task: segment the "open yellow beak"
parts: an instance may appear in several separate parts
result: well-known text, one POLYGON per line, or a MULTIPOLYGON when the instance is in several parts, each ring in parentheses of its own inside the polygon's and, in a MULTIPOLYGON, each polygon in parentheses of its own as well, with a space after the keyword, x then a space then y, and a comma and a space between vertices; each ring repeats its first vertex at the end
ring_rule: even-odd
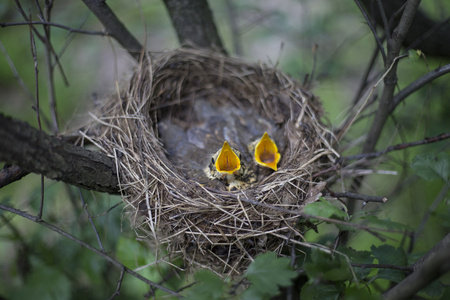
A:
POLYGON ((240 159, 238 156, 232 149, 229 145, 227 141, 225 141, 219 155, 218 156, 215 162, 215 166, 217 171, 221 173, 232 174, 240 169, 241 165, 240 159))
POLYGON ((265 132, 261 139, 257 144, 255 148, 255 153, 254 153, 256 161, 259 165, 270 168, 277 171, 277 165, 281 157, 280 153, 278 153, 278 149, 274 141, 268 136, 267 132, 265 132))

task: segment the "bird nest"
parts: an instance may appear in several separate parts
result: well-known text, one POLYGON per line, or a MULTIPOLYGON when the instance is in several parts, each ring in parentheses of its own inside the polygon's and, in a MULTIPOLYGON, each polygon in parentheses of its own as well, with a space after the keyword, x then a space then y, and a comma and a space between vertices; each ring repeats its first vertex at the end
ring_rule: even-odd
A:
POLYGON ((103 103, 89 128, 84 135, 116 161, 121 192, 136 228, 144 232, 145 238, 171 255, 180 255, 188 267, 206 267, 221 275, 230 276, 240 275, 256 255, 268 251, 280 251, 291 242, 302 238, 298 224, 303 206, 317 200, 324 185, 321 176, 337 155, 329 144, 332 136, 320 122, 322 108, 318 99, 289 77, 277 70, 261 64, 249 64, 212 51, 189 49, 180 49, 175 51, 147 57, 130 81, 127 88, 103 103), (240 159, 247 172, 245 178, 232 178, 214 177, 214 154, 220 149, 226 140, 240 155, 240 159), (276 171, 256 163, 252 146, 266 131, 278 147, 281 157, 276 171), (231 181, 241 183, 233 185, 231 181))

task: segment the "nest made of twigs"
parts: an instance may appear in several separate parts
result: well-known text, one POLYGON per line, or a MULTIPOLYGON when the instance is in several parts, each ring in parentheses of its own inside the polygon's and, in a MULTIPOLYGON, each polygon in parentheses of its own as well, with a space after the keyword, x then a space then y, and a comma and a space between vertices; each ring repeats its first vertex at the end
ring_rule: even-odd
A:
POLYGON ((235 276, 241 274, 256 255, 268 251, 280 251, 288 243, 302 237, 296 226, 304 204, 317 200, 324 185, 316 174, 330 166, 335 154, 329 143, 331 135, 320 122, 321 106, 317 98, 292 79, 279 71, 261 64, 250 64, 208 50, 181 49, 148 57, 131 79, 127 88, 118 95, 109 98, 98 111, 90 127, 84 132, 84 136, 93 142, 116 161, 123 199, 132 215, 135 227, 143 231, 147 239, 170 254, 182 256, 188 266, 204 266, 222 275, 235 276), (221 146, 225 139, 241 151, 250 168, 255 170, 252 181, 235 190, 228 190, 221 180, 211 180, 202 173, 214 152, 221 146), (265 170, 255 164, 245 146, 264 131, 268 131, 279 146, 281 157, 277 171, 265 170))

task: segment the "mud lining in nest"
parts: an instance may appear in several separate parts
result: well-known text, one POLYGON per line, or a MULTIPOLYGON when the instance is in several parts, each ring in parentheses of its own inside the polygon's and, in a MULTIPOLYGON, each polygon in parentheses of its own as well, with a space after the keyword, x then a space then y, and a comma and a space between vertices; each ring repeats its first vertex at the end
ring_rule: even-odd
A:
POLYGON ((188 49, 180 49, 153 57, 148 57, 142 67, 135 73, 128 86, 120 95, 107 99, 97 113, 90 127, 83 135, 116 160, 122 195, 136 227, 159 249, 166 249, 170 255, 179 255, 186 261, 186 267, 199 266, 208 268, 221 275, 232 276, 240 275, 256 255, 268 251, 279 251, 293 241, 302 238, 296 226, 299 220, 298 211, 302 211, 304 205, 317 200, 324 185, 314 174, 331 166, 331 160, 337 155, 329 145, 331 135, 319 121, 321 114, 321 105, 315 97, 286 75, 264 65, 253 65, 209 51, 188 49), (248 161, 249 168, 256 170, 253 182, 241 189, 228 191, 219 180, 207 180, 201 170, 217 149, 225 139, 232 139, 231 144, 243 151, 243 160, 248 161), (277 173, 257 167, 251 158, 251 152, 243 148, 257 133, 258 129, 269 132, 277 142, 281 156, 277 173), (200 109, 213 114, 214 121, 221 115, 226 125, 216 125, 226 129, 221 132, 196 113, 200 109), (234 117, 226 117, 229 111, 234 112, 234 117), (191 136, 200 128, 203 133, 191 136), (198 150, 189 149, 194 143, 198 150), (233 128, 229 123, 239 123, 233 128))

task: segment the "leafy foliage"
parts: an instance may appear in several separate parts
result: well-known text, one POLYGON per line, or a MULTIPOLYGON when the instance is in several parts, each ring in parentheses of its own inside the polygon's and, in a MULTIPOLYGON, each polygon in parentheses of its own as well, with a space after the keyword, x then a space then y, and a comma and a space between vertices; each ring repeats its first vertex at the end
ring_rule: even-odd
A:
POLYGON ((437 180, 441 179, 448 184, 450 179, 450 154, 443 152, 435 154, 431 153, 427 153, 418 155, 413 159, 411 163, 411 167, 417 174, 419 176, 428 181, 437 180))
MULTIPOLYGON (((378 247, 372 246, 371 248, 373 256, 378 260, 379 264, 394 266, 407 266, 407 257, 405 253, 402 248, 395 248, 389 245, 382 245, 378 247)), ((380 268, 377 274, 377 277, 389 280, 390 281, 398 283, 405 277, 405 273, 399 270, 384 268, 380 268)))
POLYGON ((278 294, 278 289, 281 285, 285 287, 290 285, 292 281, 298 274, 290 267, 290 262, 288 258, 277 258, 276 253, 269 252, 257 256, 247 270, 244 276, 249 279, 252 284, 243 295, 243 299, 267 299, 278 294))
POLYGON ((185 299, 192 300, 217 300, 224 299, 225 284, 220 277, 208 270, 202 270, 195 273, 195 278, 196 284, 190 289, 186 295, 185 299))
POLYGON ((323 198, 322 198, 315 202, 309 204, 305 206, 304 211, 305 213, 313 216, 317 216, 325 218, 334 218, 343 220, 348 218, 348 214, 341 209, 332 204, 331 202, 327 201, 323 198))

